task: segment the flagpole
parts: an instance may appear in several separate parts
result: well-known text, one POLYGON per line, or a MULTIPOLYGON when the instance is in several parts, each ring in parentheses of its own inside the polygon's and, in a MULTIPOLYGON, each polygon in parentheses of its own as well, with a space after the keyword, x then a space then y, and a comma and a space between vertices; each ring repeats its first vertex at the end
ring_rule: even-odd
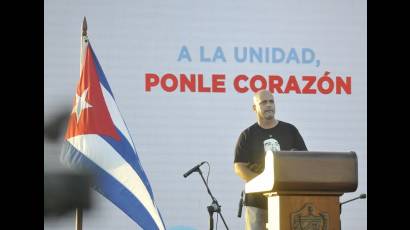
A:
POLYGON ((83 20, 82 27, 82 31, 81 42, 80 59, 80 75, 81 77, 81 72, 83 68, 83 64, 85 52, 86 48, 88 44, 88 39, 87 30, 88 28, 87 23, 85 15, 83 20))
POLYGON ((78 230, 82 230, 82 222, 83 212, 82 208, 77 208, 76 211, 76 216, 75 229, 78 230))
MULTIPOLYGON (((82 37, 81 48, 80 67, 80 71, 81 73, 82 65, 84 48, 83 45, 84 37, 87 38, 87 23, 85 15, 84 17, 82 27, 82 37)), ((82 230, 83 214, 83 209, 81 208, 76 208, 75 225, 75 230, 82 230)), ((85 40, 87 40, 86 38, 85 40)))
POLYGON ((84 17, 82 27, 82 36, 87 36, 87 23, 85 15, 84 17))

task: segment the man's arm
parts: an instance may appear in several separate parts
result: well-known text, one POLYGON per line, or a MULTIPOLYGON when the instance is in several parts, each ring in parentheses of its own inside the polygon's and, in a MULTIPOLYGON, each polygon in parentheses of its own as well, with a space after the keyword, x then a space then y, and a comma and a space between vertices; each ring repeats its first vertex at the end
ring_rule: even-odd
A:
POLYGON ((247 163, 234 163, 234 169, 236 174, 242 179, 246 182, 247 182, 257 176, 258 174, 252 171, 247 167, 247 163))
POLYGON ((294 144, 297 150, 302 151, 308 151, 304 141, 300 133, 296 127, 295 128, 295 133, 294 137, 295 139, 294 144))

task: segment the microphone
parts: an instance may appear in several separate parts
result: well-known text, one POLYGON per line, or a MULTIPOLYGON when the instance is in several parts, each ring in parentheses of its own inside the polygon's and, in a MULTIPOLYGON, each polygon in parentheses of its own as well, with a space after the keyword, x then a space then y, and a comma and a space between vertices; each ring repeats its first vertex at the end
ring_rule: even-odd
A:
POLYGON ((342 205, 349 202, 353 201, 357 199, 363 199, 367 198, 367 195, 365 194, 361 194, 361 195, 355 198, 349 200, 341 203, 341 205, 342 205))
POLYGON ((341 214, 342 210, 342 205, 358 199, 363 199, 367 198, 367 196, 364 192, 363 194, 361 194, 358 196, 352 199, 342 202, 339 204, 340 212, 341 214))
POLYGON ((239 203, 239 207, 237 217, 238 217, 240 218, 242 214, 242 209, 244 204, 243 199, 244 191, 241 192, 241 197, 239 203))
POLYGON ((191 169, 184 174, 183 175, 184 178, 188 177, 189 175, 195 171, 197 171, 201 165, 204 165, 202 164, 206 163, 206 161, 204 161, 202 162, 191 169))

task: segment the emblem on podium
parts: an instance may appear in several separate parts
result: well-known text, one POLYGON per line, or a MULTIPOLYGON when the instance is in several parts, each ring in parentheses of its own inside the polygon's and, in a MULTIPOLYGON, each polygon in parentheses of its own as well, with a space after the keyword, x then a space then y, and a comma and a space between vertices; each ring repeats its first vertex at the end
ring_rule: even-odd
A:
POLYGON ((303 208, 291 214, 291 229, 294 230, 328 230, 329 215, 327 213, 323 212, 318 212, 314 206, 314 205, 310 203, 306 203, 303 208))

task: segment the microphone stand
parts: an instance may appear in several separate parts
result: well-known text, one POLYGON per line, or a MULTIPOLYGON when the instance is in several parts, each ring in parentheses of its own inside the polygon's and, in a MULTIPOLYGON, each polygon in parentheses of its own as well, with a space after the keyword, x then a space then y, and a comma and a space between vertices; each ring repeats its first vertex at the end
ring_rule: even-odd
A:
POLYGON ((229 229, 222 215, 221 211, 221 207, 218 203, 218 202, 212 194, 205 180, 201 170, 202 169, 198 168, 198 171, 207 189, 208 194, 211 196, 212 200, 212 204, 209 206, 207 208, 209 215, 209 225, 210 223, 209 229, 212 230, 213 230, 213 213, 216 212, 219 214, 227 230, 229 230, 229 229))

